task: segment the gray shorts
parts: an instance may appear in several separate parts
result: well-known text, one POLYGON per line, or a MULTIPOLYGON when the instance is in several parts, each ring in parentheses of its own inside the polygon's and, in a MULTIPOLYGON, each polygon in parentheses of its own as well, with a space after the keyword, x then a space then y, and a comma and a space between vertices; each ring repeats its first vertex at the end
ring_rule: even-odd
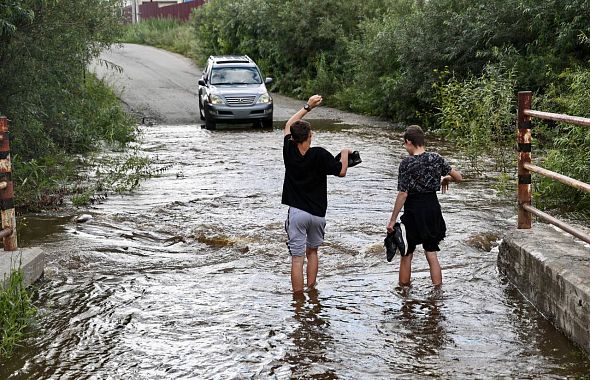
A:
POLYGON ((291 256, 304 256, 307 248, 317 248, 324 242, 324 233, 326 222, 324 217, 319 217, 302 210, 293 207, 289 207, 288 216, 285 222, 285 229, 287 233, 288 239, 287 245, 291 256))

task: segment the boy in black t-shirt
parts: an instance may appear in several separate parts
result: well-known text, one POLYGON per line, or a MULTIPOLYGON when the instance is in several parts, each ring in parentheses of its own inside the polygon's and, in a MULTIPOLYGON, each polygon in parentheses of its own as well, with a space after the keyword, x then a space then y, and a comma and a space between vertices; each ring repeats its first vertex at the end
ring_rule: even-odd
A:
POLYGON ((289 206, 288 216, 285 222, 285 227, 288 237, 287 245, 291 256, 291 278, 293 293, 303 292, 304 286, 303 266, 306 256, 307 260, 306 272, 308 289, 315 285, 318 269, 318 247, 323 243, 327 202, 327 176, 332 175, 342 177, 346 175, 350 150, 346 148, 341 150, 341 158, 338 162, 332 154, 322 147, 310 147, 312 137, 311 124, 301 119, 310 111, 321 104, 323 98, 319 95, 312 95, 305 106, 290 118, 284 127, 283 156, 285 168, 285 174, 282 197, 282 203, 289 206))
POLYGON ((446 192, 451 181, 460 182, 462 178, 461 174, 450 166, 439 154, 425 151, 425 142, 423 130, 418 125, 411 125, 405 130, 403 146, 410 155, 403 159, 399 166, 398 185, 398 192, 390 220, 387 226, 387 231, 391 233, 403 206, 405 211, 401 218, 406 230, 407 250, 407 255, 402 255, 400 260, 399 279, 399 286, 409 286, 411 278, 411 261, 417 245, 422 244, 430 269, 432 283, 438 288, 442 283, 442 273, 437 255, 440 250, 438 244, 445 237, 446 226, 436 192, 442 188, 442 193, 446 192))

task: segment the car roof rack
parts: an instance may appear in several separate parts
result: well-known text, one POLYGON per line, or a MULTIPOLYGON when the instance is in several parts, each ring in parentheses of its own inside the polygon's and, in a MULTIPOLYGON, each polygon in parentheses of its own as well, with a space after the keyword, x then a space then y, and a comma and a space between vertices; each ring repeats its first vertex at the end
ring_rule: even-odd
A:
POLYGON ((209 58, 214 61, 214 62, 219 64, 230 63, 253 63, 253 62, 249 56, 245 55, 225 55, 223 56, 210 56, 209 58))

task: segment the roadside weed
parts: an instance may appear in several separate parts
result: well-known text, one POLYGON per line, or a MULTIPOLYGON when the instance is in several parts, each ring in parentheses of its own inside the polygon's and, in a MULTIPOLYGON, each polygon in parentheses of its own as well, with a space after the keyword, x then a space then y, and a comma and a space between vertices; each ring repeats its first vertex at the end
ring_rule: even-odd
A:
POLYGON ((36 314, 36 310, 32 304, 31 298, 24 285, 23 271, 19 269, 12 272, 8 279, 5 278, 4 286, 0 286, 0 358, 10 358, 15 348, 24 337, 26 328, 31 324, 33 318, 36 314))

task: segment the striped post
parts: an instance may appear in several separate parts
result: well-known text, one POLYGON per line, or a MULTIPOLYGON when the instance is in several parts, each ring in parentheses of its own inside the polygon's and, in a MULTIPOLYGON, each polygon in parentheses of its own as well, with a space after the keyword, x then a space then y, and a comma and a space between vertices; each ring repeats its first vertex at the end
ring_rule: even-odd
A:
POLYGON ((3 239, 5 251, 13 251, 17 250, 17 244, 16 221, 14 206, 13 191, 13 183, 11 179, 11 166, 9 140, 8 118, 4 117, 0 117, 0 209, 2 228, 0 235, 3 239))
POLYGON ((532 102, 532 92, 528 91, 522 91, 518 93, 517 135, 518 163, 518 189, 517 193, 518 205, 518 214, 517 229, 530 229, 532 226, 532 217, 530 212, 526 210, 524 206, 531 206, 532 199, 531 174, 524 164, 531 164, 531 144, 532 140, 531 131, 531 117, 524 114, 526 110, 530 110, 532 102))

